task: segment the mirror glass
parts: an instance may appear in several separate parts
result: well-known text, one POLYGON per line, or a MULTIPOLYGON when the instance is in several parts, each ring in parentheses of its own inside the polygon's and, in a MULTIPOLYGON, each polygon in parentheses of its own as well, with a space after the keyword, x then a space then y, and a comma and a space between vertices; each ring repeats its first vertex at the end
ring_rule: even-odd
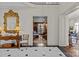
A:
POLYGON ((16 27, 16 17, 7 17, 7 30, 14 30, 16 27))

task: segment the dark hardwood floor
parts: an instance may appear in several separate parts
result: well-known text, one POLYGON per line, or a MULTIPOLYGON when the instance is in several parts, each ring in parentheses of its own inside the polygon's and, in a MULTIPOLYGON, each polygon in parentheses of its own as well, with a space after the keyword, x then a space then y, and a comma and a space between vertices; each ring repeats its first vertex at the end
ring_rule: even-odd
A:
POLYGON ((75 47, 69 46, 65 47, 59 47, 60 50, 68 57, 79 57, 79 51, 78 53, 79 49, 78 51, 75 47))

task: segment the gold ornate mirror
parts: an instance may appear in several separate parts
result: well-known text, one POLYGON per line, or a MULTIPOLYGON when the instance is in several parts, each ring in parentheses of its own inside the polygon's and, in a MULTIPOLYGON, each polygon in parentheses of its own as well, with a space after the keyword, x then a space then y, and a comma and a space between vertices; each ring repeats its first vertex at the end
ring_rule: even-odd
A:
POLYGON ((4 31, 7 32, 14 33, 19 32, 19 18, 18 13, 15 12, 11 10, 10 10, 6 13, 4 13, 4 31), (11 27, 11 25, 12 25, 12 26, 11 27))

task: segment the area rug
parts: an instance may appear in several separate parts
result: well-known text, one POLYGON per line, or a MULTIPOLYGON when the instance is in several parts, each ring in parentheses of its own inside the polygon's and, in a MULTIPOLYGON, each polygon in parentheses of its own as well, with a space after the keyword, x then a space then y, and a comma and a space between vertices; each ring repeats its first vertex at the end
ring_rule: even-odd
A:
POLYGON ((20 48, 19 49, 17 48, 11 49, 13 48, 9 49, 5 49, 1 48, 0 51, 0 57, 66 57, 61 50, 57 47, 24 47, 20 48))

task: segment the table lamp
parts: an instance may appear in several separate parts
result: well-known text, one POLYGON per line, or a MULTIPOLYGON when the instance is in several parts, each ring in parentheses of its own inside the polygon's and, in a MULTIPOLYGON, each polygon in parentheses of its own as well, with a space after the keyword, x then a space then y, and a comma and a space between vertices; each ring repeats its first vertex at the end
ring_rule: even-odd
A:
POLYGON ((2 29, 0 26, 0 34, 1 36, 2 29))
POLYGON ((18 32, 20 31, 20 28, 18 26, 14 29, 18 32))

